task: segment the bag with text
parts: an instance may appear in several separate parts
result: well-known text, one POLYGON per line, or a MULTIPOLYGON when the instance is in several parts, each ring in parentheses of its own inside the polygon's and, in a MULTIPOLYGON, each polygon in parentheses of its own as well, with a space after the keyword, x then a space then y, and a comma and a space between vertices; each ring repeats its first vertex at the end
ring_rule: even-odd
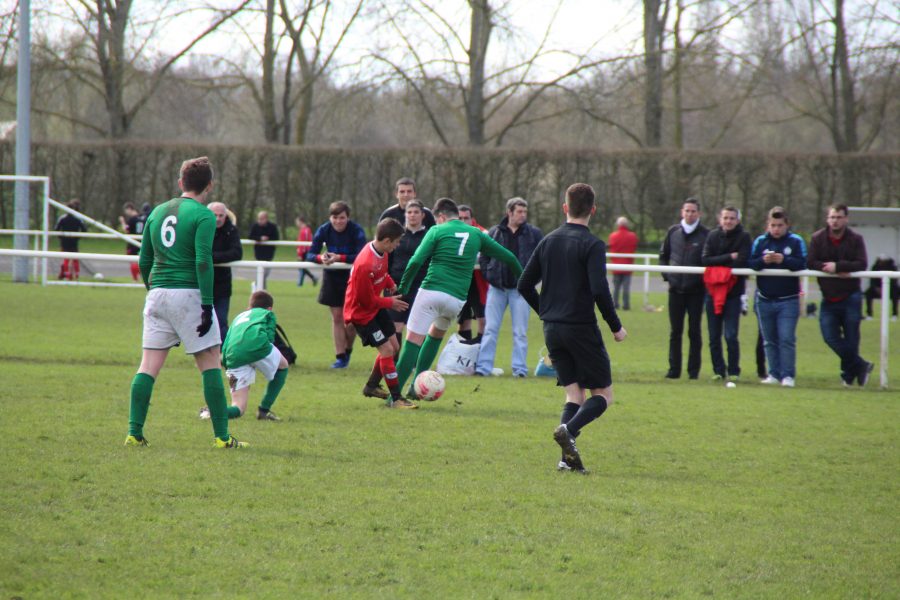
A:
POLYGON ((474 375, 480 344, 465 344, 458 334, 452 334, 449 339, 437 362, 437 372, 444 375, 474 375))

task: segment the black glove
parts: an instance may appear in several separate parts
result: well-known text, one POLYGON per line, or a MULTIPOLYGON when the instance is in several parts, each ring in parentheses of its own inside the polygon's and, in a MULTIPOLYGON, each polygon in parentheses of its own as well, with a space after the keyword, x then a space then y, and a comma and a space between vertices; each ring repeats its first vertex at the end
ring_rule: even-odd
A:
POLYGON ((195 329, 201 338, 210 331, 213 321, 213 305, 201 305, 202 311, 201 324, 195 329))

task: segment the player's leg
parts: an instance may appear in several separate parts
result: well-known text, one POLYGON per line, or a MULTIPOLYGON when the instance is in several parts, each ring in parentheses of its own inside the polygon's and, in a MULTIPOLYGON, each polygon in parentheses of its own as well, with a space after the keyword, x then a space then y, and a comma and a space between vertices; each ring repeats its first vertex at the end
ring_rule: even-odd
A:
POLYGON ((266 391, 257 410, 257 419, 276 421, 280 420, 271 410, 285 384, 288 371, 288 362, 274 346, 269 356, 254 364, 264 375, 268 381, 266 391))
POLYGON ((476 373, 485 376, 491 375, 493 371, 499 332, 508 303, 509 291, 491 285, 488 290, 485 306, 486 328, 483 335, 476 363, 476 373))
POLYGON ((403 389, 418 361, 420 352, 430 326, 437 314, 434 304, 434 292, 420 289, 411 307, 409 317, 407 321, 407 332, 405 341, 402 345, 396 364, 398 376, 398 385, 403 389))
POLYGON ((228 442, 231 438, 228 428, 228 406, 225 394, 220 365, 220 353, 218 345, 194 353, 195 362, 201 374, 203 392, 206 403, 209 408, 211 421, 215 437, 223 442, 228 442))
POLYGON ((147 445, 143 433, 143 427, 146 421, 155 380, 164 364, 168 353, 168 349, 144 349, 140 366, 132 381, 130 392, 129 430, 125 445, 147 445))
POLYGON ((402 397, 402 389, 399 384, 399 379, 394 360, 394 355, 398 348, 395 338, 391 336, 388 341, 378 347, 378 354, 377 363, 380 367, 390 395, 389 406, 395 408, 418 408, 415 404, 409 402, 402 397))
POLYGON ((429 329, 428 334, 422 344, 416 364, 416 368, 413 380, 421 373, 431 369, 447 331, 466 302, 442 292, 434 292, 432 307, 436 314, 429 329))
POLYGON ((332 334, 336 361, 332 364, 332 368, 345 368, 348 363, 348 359, 346 355, 346 330, 343 317, 343 307, 331 306, 329 308, 332 324, 332 334))
POLYGON ((513 375, 517 377, 526 377, 528 372, 527 358, 528 348, 528 326, 531 310, 526 300, 515 290, 508 290, 511 323, 513 336, 512 365, 513 375))
POLYGON ((77 259, 73 259, 72 262, 73 269, 74 275, 74 279, 77 280, 80 278, 80 261, 77 259))

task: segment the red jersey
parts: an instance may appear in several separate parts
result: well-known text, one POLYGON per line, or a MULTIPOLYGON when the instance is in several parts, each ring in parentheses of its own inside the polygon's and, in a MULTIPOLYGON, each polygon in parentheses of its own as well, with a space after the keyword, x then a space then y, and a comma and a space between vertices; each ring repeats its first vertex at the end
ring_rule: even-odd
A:
MULTIPOLYGON (((297 241, 302 242, 311 242, 313 235, 310 226, 305 226, 299 230, 297 241)), ((297 245, 297 256, 302 260, 310 249, 310 244, 297 245)))
MULTIPOLYGON (((610 234, 608 245, 608 252, 613 253, 634 254, 638 245, 638 239, 637 235, 626 227, 620 226, 616 231, 610 234)), ((633 264, 634 258, 614 257, 610 257, 610 261, 614 264, 633 264)), ((610 270, 614 274, 627 274, 631 272, 621 271, 610 270)))
POLYGON ((380 254, 375 250, 371 241, 360 252, 353 263, 345 296, 343 316, 346 323, 351 323, 362 325, 369 323, 381 309, 389 309, 392 305, 392 299, 381 295, 383 290, 396 288, 396 285, 388 273, 388 253, 380 254))

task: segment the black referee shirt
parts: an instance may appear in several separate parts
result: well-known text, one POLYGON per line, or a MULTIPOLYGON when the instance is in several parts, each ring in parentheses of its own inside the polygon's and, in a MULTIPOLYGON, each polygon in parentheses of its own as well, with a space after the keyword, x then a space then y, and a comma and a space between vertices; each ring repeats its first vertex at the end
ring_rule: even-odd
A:
POLYGON ((575 324, 596 324, 595 304, 598 308, 613 333, 619 331, 622 326, 615 309, 606 278, 606 244, 594 236, 585 225, 567 223, 544 237, 538 245, 525 268, 518 282, 518 290, 544 322, 575 324), (538 282, 543 282, 539 297, 535 289, 538 282))

